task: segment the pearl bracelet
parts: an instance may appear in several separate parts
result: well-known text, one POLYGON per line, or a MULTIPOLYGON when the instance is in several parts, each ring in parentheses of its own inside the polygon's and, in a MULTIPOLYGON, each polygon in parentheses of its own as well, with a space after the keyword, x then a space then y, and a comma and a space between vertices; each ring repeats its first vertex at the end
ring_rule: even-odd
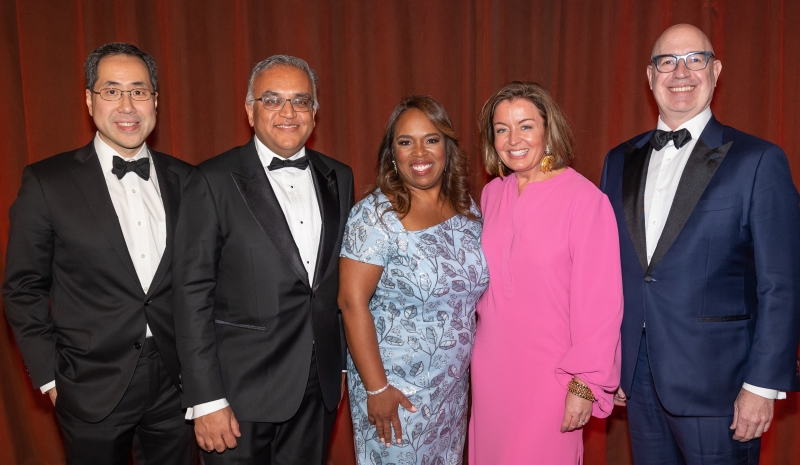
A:
POLYGON ((373 391, 366 390, 366 393, 369 395, 376 395, 381 393, 388 389, 389 385, 388 382, 385 386, 377 390, 373 391))

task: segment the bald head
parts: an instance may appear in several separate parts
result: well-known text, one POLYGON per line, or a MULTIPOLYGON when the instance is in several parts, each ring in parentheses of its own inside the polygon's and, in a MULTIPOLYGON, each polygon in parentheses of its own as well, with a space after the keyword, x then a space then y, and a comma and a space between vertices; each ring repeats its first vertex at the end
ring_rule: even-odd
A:
POLYGON ((691 51, 709 51, 713 52, 713 47, 709 39, 705 33, 695 26, 688 24, 678 24, 670 27, 664 31, 654 44, 652 56, 670 53, 676 53, 676 49, 682 46, 688 46, 692 49, 687 49, 680 54, 687 53, 691 51))
POLYGON ((673 130, 702 112, 709 107, 722 66, 721 62, 714 58, 712 46, 707 36, 697 27, 687 24, 679 24, 666 29, 653 46, 652 57, 672 55, 666 59, 676 67, 670 71, 671 66, 658 69, 652 61, 647 68, 647 75, 650 86, 658 106, 661 120, 673 130), (687 58, 697 60, 698 56, 702 57, 700 63, 707 65, 702 69, 697 69, 698 60, 692 62, 692 70, 687 68, 687 58), (696 52, 707 52, 700 55, 688 55, 696 52))

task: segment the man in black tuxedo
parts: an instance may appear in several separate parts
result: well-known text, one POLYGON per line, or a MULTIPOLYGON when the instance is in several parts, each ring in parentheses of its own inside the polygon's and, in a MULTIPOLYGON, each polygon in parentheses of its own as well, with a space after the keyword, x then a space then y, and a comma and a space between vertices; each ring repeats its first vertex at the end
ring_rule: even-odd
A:
POLYGON ((252 71, 245 108, 256 136, 249 142, 200 164, 190 177, 185 199, 192 207, 183 211, 176 236, 176 271, 175 318, 179 354, 184 378, 183 406, 188 407, 187 418, 195 418, 195 434, 207 464, 253 463, 266 464, 324 464, 338 404, 342 393, 345 343, 337 303, 339 253, 346 219, 353 202, 353 181, 351 168, 304 146, 314 127, 317 107, 316 76, 304 60, 279 54, 257 64, 252 71))
POLYGON ((178 216, 182 186, 192 166, 167 155, 150 150, 144 142, 156 123, 157 91, 156 65, 150 55, 127 43, 110 43, 96 49, 86 60, 86 104, 98 130, 94 138, 82 148, 54 156, 26 167, 18 197, 10 209, 10 230, 3 294, 6 314, 34 385, 50 395, 63 436, 68 464, 128 464, 134 434, 138 434, 147 463, 189 464, 196 449, 180 406, 180 368, 175 346, 170 275, 171 242, 178 216))

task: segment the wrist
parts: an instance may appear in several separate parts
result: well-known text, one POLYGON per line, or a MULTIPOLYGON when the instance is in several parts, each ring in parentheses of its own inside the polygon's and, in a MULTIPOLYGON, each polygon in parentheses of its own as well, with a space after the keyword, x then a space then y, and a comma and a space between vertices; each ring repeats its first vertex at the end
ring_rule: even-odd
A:
POLYGON ((389 388, 390 384, 387 382, 384 386, 379 389, 372 391, 368 390, 367 391, 365 386, 365 389, 366 393, 368 396, 372 396, 380 394, 385 391, 389 388))
POLYGON ((587 385, 581 381, 575 376, 568 384, 567 388, 570 393, 578 397, 594 402, 596 399, 588 385, 587 385))

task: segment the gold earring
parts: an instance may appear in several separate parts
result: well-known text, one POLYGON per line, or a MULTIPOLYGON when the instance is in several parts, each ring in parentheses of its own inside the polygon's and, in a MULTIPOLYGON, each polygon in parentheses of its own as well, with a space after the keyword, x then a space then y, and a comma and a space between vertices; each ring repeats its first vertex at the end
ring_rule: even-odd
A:
POLYGON ((498 172, 501 179, 504 179, 504 168, 505 168, 501 160, 498 159, 497 165, 498 167, 498 172))
POLYGON ((550 155, 550 151, 549 146, 546 146, 545 152, 545 156, 541 159, 540 164, 540 168, 541 172, 546 173, 552 170, 556 160, 554 156, 550 155))

